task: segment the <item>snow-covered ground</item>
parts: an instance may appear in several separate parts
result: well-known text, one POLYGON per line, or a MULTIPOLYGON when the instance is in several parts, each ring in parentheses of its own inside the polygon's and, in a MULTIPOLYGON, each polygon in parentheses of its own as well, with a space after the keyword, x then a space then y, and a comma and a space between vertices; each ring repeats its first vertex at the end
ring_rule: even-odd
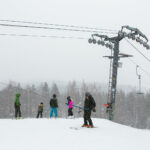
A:
POLYGON ((150 130, 142 130, 136 129, 118 124, 102 119, 93 119, 96 128, 91 129, 85 128, 80 128, 83 122, 82 118, 78 119, 26 119, 18 120, 0 119, 0 130, 1 128, 0 137, 0 150, 150 150, 150 130))

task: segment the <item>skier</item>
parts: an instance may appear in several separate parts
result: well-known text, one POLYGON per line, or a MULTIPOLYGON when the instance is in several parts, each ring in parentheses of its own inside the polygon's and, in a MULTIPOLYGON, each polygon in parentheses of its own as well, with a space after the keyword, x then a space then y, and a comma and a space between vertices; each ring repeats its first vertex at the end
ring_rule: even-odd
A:
POLYGON ((39 115, 41 119, 43 116, 42 112, 43 114, 43 102, 41 102, 38 106, 38 111, 37 118, 39 118, 39 115))
POLYGON ((93 97, 92 96, 89 92, 86 92, 85 95, 84 110, 84 124, 81 126, 84 127, 93 128, 93 126, 94 128, 93 123, 91 119, 91 112, 93 109, 93 112, 96 112, 95 108, 96 106, 96 104, 93 97))
POLYGON ((18 93, 16 93, 15 102, 14 101, 15 114, 15 116, 16 120, 19 114, 19 118, 21 119, 21 114, 20 105, 21 107, 20 100, 20 96, 22 96, 18 93))
POLYGON ((53 97, 50 101, 51 112, 50 113, 50 119, 53 115, 53 111, 55 113, 55 117, 58 117, 57 108, 58 108, 58 104, 56 94, 53 94, 53 97))
POLYGON ((73 101, 70 96, 67 97, 68 103, 67 102, 68 108, 68 117, 72 118, 73 116, 73 101))

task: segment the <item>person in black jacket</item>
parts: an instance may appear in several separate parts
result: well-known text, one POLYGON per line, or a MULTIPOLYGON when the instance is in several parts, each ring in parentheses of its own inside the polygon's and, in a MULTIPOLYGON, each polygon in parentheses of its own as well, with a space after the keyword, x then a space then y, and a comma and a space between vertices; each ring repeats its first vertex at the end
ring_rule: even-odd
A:
POLYGON ((50 113, 50 119, 53 115, 53 111, 55 113, 55 117, 59 116, 58 115, 57 111, 58 105, 56 94, 53 94, 53 97, 50 101, 51 112, 50 113))
POLYGON ((85 95, 84 110, 84 124, 81 126, 84 127, 93 128, 93 123, 91 119, 91 112, 93 109, 93 112, 97 111, 95 110, 96 104, 94 99, 90 93, 88 92, 86 92, 85 95))

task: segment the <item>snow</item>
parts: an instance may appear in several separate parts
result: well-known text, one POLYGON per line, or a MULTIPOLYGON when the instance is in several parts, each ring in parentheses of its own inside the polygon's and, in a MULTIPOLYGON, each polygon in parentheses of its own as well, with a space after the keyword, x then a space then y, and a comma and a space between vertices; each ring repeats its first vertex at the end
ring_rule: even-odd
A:
POLYGON ((0 149, 3 150, 62 150, 150 150, 150 130, 142 130, 129 127, 115 123, 102 119, 93 119, 94 125, 97 127, 92 129, 88 128, 80 128, 83 122, 83 118, 77 119, 24 119, 20 120, 2 119, 0 121, 1 132, 0 133, 0 149))

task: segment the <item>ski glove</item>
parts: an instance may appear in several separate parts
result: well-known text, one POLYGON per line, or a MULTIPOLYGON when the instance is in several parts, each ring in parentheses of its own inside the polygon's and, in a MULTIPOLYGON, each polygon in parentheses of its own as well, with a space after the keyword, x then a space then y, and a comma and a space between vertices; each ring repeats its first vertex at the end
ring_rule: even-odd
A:
POLYGON ((96 112, 96 110, 97 109, 93 108, 93 112, 96 112))

